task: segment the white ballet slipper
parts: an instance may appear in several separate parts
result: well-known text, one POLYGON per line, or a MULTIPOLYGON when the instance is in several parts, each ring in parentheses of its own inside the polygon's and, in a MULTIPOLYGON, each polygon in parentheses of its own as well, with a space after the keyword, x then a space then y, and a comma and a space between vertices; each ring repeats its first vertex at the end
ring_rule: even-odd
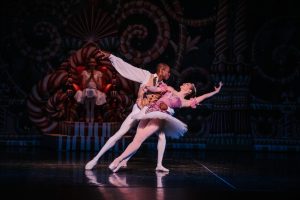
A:
POLYGON ((93 159, 92 160, 88 162, 85 166, 85 169, 88 170, 92 170, 95 166, 97 163, 97 161, 93 159))
POLYGON ((127 168, 127 162, 128 161, 124 160, 120 163, 121 167, 122 168, 127 168))
POLYGON ((121 166, 121 162, 119 162, 116 160, 115 160, 109 165, 109 169, 113 172, 117 172, 122 165, 121 166))

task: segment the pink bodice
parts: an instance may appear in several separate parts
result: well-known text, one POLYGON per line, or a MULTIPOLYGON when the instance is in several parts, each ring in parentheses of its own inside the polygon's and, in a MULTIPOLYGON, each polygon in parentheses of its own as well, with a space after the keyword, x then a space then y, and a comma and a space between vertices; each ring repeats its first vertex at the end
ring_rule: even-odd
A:
MULTIPOLYGON (((164 83, 163 83, 158 86, 161 90, 162 93, 164 93, 162 97, 157 101, 149 105, 149 107, 146 112, 146 113, 154 111, 168 112, 165 110, 161 110, 160 105, 162 102, 168 106, 170 108, 178 108, 182 107, 182 103, 180 98, 171 92, 167 90, 168 86, 164 83)), ((191 109, 192 108, 196 108, 197 104, 198 106, 197 99, 195 98, 191 98, 189 101, 191 109)))
POLYGON ((181 102, 180 98, 172 94, 173 93, 168 91, 157 101, 149 105, 148 110, 147 108, 146 113, 152 112, 154 111, 158 111, 163 112, 169 114, 171 114, 166 110, 161 110, 160 105, 162 102, 168 106, 170 108, 177 108, 181 107, 181 102))
POLYGON ((171 108, 177 108, 181 107, 182 104, 180 98, 172 93, 172 92, 169 91, 167 92, 158 100, 156 104, 158 104, 158 105, 162 102, 163 102, 171 108))

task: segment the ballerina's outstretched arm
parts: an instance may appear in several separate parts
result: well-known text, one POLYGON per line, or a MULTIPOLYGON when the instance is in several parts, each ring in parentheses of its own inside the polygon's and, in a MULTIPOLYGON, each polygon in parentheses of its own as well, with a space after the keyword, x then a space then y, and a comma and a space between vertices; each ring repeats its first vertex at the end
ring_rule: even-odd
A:
POLYGON ((210 92, 194 98, 192 98, 188 100, 184 100, 182 103, 182 107, 190 107, 195 108, 197 104, 198 105, 201 102, 210 97, 220 92, 221 87, 222 89, 223 83, 221 82, 219 82, 219 86, 217 88, 215 85, 214 90, 215 91, 210 92))

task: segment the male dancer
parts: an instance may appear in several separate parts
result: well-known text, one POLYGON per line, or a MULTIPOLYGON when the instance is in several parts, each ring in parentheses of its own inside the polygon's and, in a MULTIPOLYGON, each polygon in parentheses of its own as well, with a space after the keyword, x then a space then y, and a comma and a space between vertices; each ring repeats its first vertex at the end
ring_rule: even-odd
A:
MULTIPOLYGON (((162 82, 163 80, 167 80, 170 76, 170 68, 167 64, 161 63, 157 64, 157 69, 155 74, 151 74, 149 71, 138 68, 131 65, 127 63, 121 59, 109 53, 103 51, 99 51, 97 56, 103 59, 108 58, 111 62, 113 67, 124 77, 133 81, 141 83, 138 93, 136 103, 133 107, 132 111, 127 117, 122 124, 119 130, 111 137, 109 139, 94 158, 86 164, 85 169, 90 170, 95 166, 102 155, 115 145, 118 140, 128 132, 130 128, 134 126, 138 122, 132 118, 133 115, 138 113, 142 108, 152 101, 158 100, 159 96, 152 95, 148 95, 148 98, 144 99, 144 86, 156 86, 162 82)), ((157 148, 158 152, 157 163, 156 171, 163 171, 168 172, 169 170, 162 165, 163 154, 164 154, 166 143, 165 133, 161 132, 158 135, 158 141, 157 148)), ((126 167, 128 161, 132 155, 123 161, 122 166, 126 167)), ((168 108, 169 113, 174 113, 174 109, 168 108)))

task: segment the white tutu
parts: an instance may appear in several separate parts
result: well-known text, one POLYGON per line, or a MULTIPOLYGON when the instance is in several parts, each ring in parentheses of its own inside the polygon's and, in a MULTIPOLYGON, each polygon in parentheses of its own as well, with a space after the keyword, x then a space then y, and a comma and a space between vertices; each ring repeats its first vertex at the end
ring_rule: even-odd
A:
POLYGON ((132 118, 137 120, 150 119, 160 119, 164 121, 161 131, 163 131, 167 137, 175 138, 176 139, 182 137, 187 131, 187 125, 169 114, 159 111, 154 111, 146 113, 145 113, 148 107, 144 107, 140 112, 132 116, 132 118))

